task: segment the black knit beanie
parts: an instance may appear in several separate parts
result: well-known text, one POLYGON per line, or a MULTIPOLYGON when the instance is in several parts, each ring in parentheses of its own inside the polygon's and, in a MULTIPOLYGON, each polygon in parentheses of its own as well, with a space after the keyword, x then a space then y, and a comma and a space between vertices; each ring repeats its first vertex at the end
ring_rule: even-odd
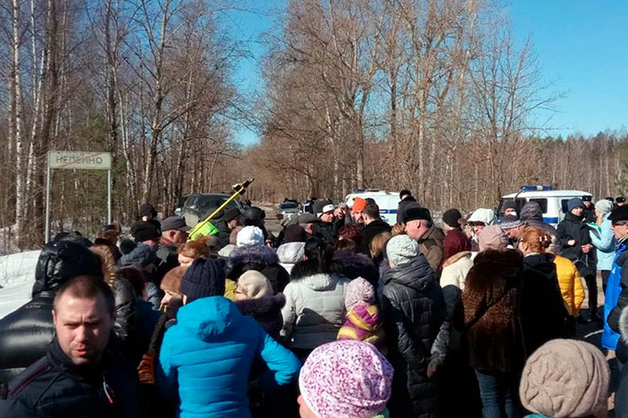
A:
POLYGON ((451 227, 456 228, 460 228, 460 221, 462 217, 462 216, 459 210, 455 209, 450 209, 446 211, 445 211, 442 217, 442 221, 451 227))
POLYGON ((196 258, 192 264, 187 270, 184 275, 181 282, 181 293, 187 297, 187 303, 191 302, 197 299, 213 296, 223 296, 225 292, 225 278, 224 261, 217 259, 212 259, 196 258))

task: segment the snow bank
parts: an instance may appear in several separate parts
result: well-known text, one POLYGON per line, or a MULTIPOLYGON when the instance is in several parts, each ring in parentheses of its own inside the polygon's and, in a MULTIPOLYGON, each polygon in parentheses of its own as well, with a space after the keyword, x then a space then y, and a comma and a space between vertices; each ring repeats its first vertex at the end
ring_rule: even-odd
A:
POLYGON ((12 312, 31 299, 31 292, 35 277, 36 262, 41 251, 29 251, 0 257, 0 318, 1 318, 12 312))

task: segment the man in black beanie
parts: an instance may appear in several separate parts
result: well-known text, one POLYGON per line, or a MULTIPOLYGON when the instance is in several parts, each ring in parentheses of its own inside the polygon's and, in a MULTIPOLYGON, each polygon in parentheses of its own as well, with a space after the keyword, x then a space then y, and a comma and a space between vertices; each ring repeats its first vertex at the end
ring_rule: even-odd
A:
POLYGON ((160 231, 150 222, 139 221, 132 225, 131 230, 131 234, 136 242, 145 244, 156 249, 158 248, 161 235, 160 231))
POLYGON ((226 276, 223 261, 218 259, 212 259, 196 258, 192 264, 186 271, 181 282, 181 292, 183 296, 183 303, 188 304, 198 299, 213 296, 223 296, 225 292, 225 280, 226 276))
POLYGON ((217 217, 218 219, 211 222, 218 228, 219 232, 217 236, 220 244, 223 247, 229 244, 229 240, 231 232, 237 227, 242 225, 241 220, 242 215, 241 211, 237 207, 233 207, 223 212, 220 212, 217 217))
POLYGON ((139 222, 146 222, 152 224, 157 230, 160 235, 161 233, 161 226, 160 222, 156 219, 158 214, 155 208, 151 204, 145 203, 140 206, 139 211, 139 222))
POLYGON ((587 224, 588 223, 595 223, 596 219, 594 206, 592 202, 592 196, 590 195, 584 195, 586 196, 582 196, 582 200, 584 211, 584 218, 587 224))
POLYGON ((404 215, 407 210, 412 203, 417 207, 421 206, 416 202, 416 200, 411 194, 410 190, 403 189, 399 195, 400 201, 398 205, 397 212, 396 223, 405 223, 404 215))
POLYGON ((442 227, 444 232, 447 233, 449 230, 454 229, 461 231, 461 222, 462 216, 459 210, 455 209, 449 209, 443 213, 442 218, 442 227))

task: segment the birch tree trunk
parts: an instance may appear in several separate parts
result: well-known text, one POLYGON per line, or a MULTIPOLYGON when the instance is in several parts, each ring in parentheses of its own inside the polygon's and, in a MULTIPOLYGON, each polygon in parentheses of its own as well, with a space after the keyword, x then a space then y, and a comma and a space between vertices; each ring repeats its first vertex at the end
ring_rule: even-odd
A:
POLYGON ((25 238, 26 234, 25 227, 25 187, 26 171, 24 166, 25 160, 25 148, 22 125, 22 94, 20 60, 20 0, 12 0, 12 79, 11 94, 10 98, 11 102, 12 123, 11 124, 13 137, 11 140, 15 145, 16 172, 15 185, 15 213, 17 237, 18 248, 23 249, 25 246, 25 238))

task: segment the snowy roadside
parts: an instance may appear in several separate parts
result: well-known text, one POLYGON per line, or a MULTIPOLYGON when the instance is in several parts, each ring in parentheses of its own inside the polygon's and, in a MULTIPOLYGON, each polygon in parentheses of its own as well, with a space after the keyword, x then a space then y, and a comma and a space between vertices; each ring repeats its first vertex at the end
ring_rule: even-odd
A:
POLYGON ((31 292, 35 276, 35 270, 40 251, 28 251, 4 256, 0 256, 0 319, 15 310, 31 299, 31 292))

